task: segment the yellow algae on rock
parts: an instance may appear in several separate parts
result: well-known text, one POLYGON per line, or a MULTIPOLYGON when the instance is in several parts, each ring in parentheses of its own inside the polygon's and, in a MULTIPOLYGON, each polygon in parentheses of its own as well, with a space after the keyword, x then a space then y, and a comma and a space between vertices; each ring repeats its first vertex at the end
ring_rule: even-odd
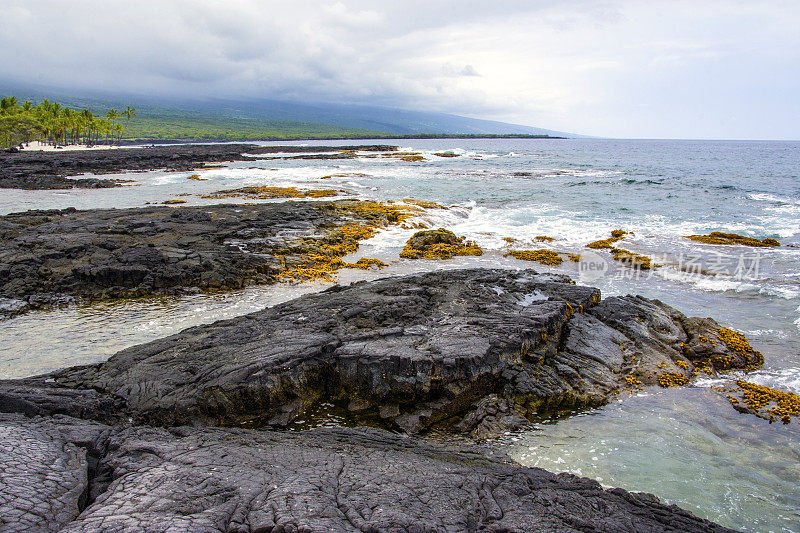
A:
POLYGON ((560 255, 554 251, 546 249, 540 249, 536 250, 512 250, 505 254, 505 256, 511 256, 517 259, 538 262, 542 264, 554 266, 560 265, 563 261, 560 255))
POLYGON ((465 237, 458 237, 453 232, 442 228, 434 230, 428 230, 415 233, 408 241, 405 247, 400 254, 400 258, 413 259, 449 259, 455 256, 478 256, 483 255, 483 250, 473 242, 464 242, 465 237))
POLYGON ((317 198, 337 196, 339 192, 335 190, 327 189, 298 189, 294 187, 251 186, 250 186, 235 189, 223 190, 201 196, 206 199, 216 199, 235 198, 239 197, 257 199, 296 198, 317 198))
POLYGON ((418 200, 411 198, 406 198, 402 202, 420 207, 427 209, 448 209, 448 207, 438 203, 432 201, 428 201, 418 200))
POLYGON ((613 248, 610 250, 613 255, 613 259, 624 263, 628 263, 635 268, 641 270, 648 270, 653 267, 652 260, 650 257, 623 249, 619 248, 613 248))
POLYGON ((737 410, 753 413, 772 422, 776 419, 780 419, 785 424, 791 423, 791 417, 800 415, 800 396, 794 393, 781 391, 743 380, 737 380, 736 385, 740 388, 741 399, 728 395, 728 399, 737 410))
POLYGON ((755 247, 776 247, 781 245, 776 239, 768 238, 761 240, 733 233, 713 232, 707 235, 690 235, 684 237, 693 241, 707 244, 722 245, 741 245, 755 247))

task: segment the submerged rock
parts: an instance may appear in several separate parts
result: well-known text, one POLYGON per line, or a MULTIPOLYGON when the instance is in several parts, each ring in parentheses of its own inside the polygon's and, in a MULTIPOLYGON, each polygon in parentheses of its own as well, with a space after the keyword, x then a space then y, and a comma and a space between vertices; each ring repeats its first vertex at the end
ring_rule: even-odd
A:
POLYGON ((0 465, 0 527, 5 531, 339 531, 615 531, 729 531, 678 508, 661 504, 655 496, 616 489, 605 490, 593 480, 501 463, 468 448, 456 448, 405 438, 375 429, 326 429, 280 433, 238 429, 188 428, 110 427, 64 417, 26 419, 18 415, 0 415, 3 461, 0 465))
POLYGON ((482 249, 473 242, 464 242, 466 238, 456 236, 452 231, 441 228, 434 230, 426 230, 415 233, 408 241, 399 256, 408 259, 449 259, 454 256, 479 256, 483 254, 482 249))
MULTIPOLYGON (((689 318, 665 304, 638 297, 613 297, 600 302, 599 290, 575 285, 566 276, 540 275, 534 272, 475 269, 431 273, 333 288, 245 316, 187 330, 173 336, 119 352, 103 364, 63 370, 49 377, 56 383, 40 393, 44 399, 61 389, 84 391, 125 403, 125 413, 139 423, 169 426, 191 423, 283 427, 307 410, 325 401, 346 407, 357 420, 414 433, 444 428, 479 434, 505 427, 518 427, 521 417, 529 418, 603 403, 620 390, 658 384, 664 376, 680 376, 687 383, 698 367, 712 373, 717 369, 748 368, 758 364, 757 352, 733 351, 716 335, 719 327, 713 320, 689 318)), ((9 382, 0 384, 0 397, 26 399, 25 395, 11 391, 9 382)), ((37 387, 41 378, 13 382, 15 387, 37 387)), ((88 415, 102 421, 106 413, 91 414, 91 401, 85 401, 88 415)), ((72 413, 51 407, 48 412, 72 413)))

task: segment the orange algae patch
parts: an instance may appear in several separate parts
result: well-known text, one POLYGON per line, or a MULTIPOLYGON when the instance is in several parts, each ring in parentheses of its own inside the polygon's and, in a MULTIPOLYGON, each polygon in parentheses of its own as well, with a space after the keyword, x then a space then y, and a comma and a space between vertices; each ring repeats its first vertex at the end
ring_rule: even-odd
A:
POLYGON ((201 196, 202 198, 211 199, 220 199, 242 197, 257 199, 298 198, 317 198, 337 196, 339 192, 329 189, 320 189, 302 190, 295 187, 250 186, 236 189, 224 190, 201 196))
POLYGON ((535 241, 540 242, 552 242, 556 239, 555 238, 544 235, 539 235, 534 238, 535 241))
POLYGON ((409 240, 400 254, 400 258, 413 259, 449 259, 455 256, 483 256, 483 250, 473 242, 464 242, 466 237, 458 237, 452 232, 443 228, 433 230, 421 231, 414 234, 409 240))
POLYGON ((278 274, 278 278, 295 281, 317 280, 333 281, 337 270, 344 268, 370 269, 374 267, 383 268, 387 264, 377 258, 362 258, 354 263, 348 263, 342 260, 343 256, 357 251, 360 242, 375 235, 379 228, 401 223, 414 214, 401 207, 373 201, 344 201, 320 205, 318 209, 332 209, 342 216, 350 216, 360 219, 359 223, 351 223, 329 230, 326 236, 320 239, 308 238, 292 249, 285 251, 281 258, 285 269, 278 274))
POLYGON ((613 255, 613 259, 624 263, 628 263, 635 268, 642 270, 648 270, 652 268, 652 260, 650 257, 623 249, 619 248, 612 248, 611 251, 613 255))
POLYGON ((187 203, 186 200, 174 199, 169 199, 171 200, 166 200, 160 203, 166 205, 184 204, 187 203))
POLYGON ((186 178, 187 180, 202 181, 207 181, 207 179, 203 178, 201 178, 199 174, 195 174, 191 175, 186 178))
POLYGON ((560 265, 563 261, 560 255, 554 251, 546 249, 540 249, 536 250, 512 250, 505 254, 505 256, 511 256, 517 259, 538 262, 542 264, 554 266, 560 265))
POLYGON ((612 248, 614 243, 624 238, 624 236, 628 234, 632 234, 632 232, 628 232, 620 229, 616 229, 611 232, 611 238, 595 241, 586 245, 587 248, 597 249, 612 248))
POLYGON ((666 388, 674 386, 683 386, 689 383, 689 377, 682 373, 678 372, 665 372, 657 376, 658 382, 661 387, 666 388))
POLYGON ((608 249, 614 260, 624 263, 630 264, 634 269, 645 270, 660 266, 653 264, 652 259, 646 255, 640 254, 624 249, 615 247, 614 243, 622 239, 627 235, 632 235, 634 233, 619 229, 611 231, 611 237, 606 239, 597 240, 586 245, 587 248, 596 249, 608 249))
POLYGON ((717 335, 726 345, 728 349, 746 358, 748 363, 746 370, 749 372, 761 367, 764 363, 764 358, 762 353, 754 349, 744 335, 734 330, 723 327, 717 330, 717 335))
MULTIPOLYGON (((763 409, 770 422, 777 418, 787 425, 791 421, 791 417, 800 415, 800 397, 795 393, 780 391, 761 385, 738 379, 735 384, 741 389, 743 403, 757 414, 763 409)), ((731 395, 727 397, 735 407, 739 407, 739 400, 731 395)))
POLYGON ((776 247, 781 245, 776 239, 768 238, 761 240, 754 238, 748 237, 733 233, 713 232, 707 235, 690 235, 684 237, 693 241, 707 244, 722 245, 742 245, 754 247, 776 247))
POLYGON ((438 203, 432 201, 428 201, 418 200, 411 198, 406 198, 402 202, 420 207, 427 209, 448 209, 448 207, 438 203))
POLYGON ((411 162, 417 162, 427 160, 420 153, 416 152, 393 152, 381 154, 383 158, 396 158, 404 161, 411 162))

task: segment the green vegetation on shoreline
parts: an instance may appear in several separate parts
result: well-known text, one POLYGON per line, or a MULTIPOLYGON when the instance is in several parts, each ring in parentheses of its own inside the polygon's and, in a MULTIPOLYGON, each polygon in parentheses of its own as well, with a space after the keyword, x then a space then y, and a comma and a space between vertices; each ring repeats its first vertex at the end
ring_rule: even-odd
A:
POLYGON ((112 108, 105 113, 105 118, 99 118, 86 108, 79 111, 44 99, 38 105, 29 100, 20 103, 15 96, 0 98, 0 146, 7 149, 27 143, 37 141, 56 146, 75 144, 95 145, 119 142, 126 130, 117 119, 124 117, 129 121, 136 116, 136 110, 128 106, 122 113, 112 108))
POLYGON ((128 142, 135 141, 163 142, 168 141, 182 142, 187 141, 238 141, 368 138, 381 137, 387 135, 382 132, 320 124, 286 121, 261 120, 250 118, 234 118, 210 115, 194 115, 177 112, 168 114, 158 114, 142 113, 128 124, 123 140, 128 142))
POLYGON ((103 104, 90 100, 78 99, 67 99, 67 104, 83 109, 76 111, 62 104, 42 99, 38 104, 28 100, 22 103, 14 96, 3 98, 0 110, 0 146, 8 148, 33 141, 41 141, 55 146, 72 145, 202 142, 321 140, 326 139, 353 140, 381 138, 386 139, 483 139, 506 138, 527 139, 560 138, 546 135, 524 134, 478 134, 422 133, 402 134, 318 123, 254 118, 243 109, 235 114, 218 113, 214 108, 204 111, 192 111, 149 105, 129 107, 120 114, 114 107, 118 102, 103 104), (122 117, 126 118, 124 125, 117 120, 122 117))

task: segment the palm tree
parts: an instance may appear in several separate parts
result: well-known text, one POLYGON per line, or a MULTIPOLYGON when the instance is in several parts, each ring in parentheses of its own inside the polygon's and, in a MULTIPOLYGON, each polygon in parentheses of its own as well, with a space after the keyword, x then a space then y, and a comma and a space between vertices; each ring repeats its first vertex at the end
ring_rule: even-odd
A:
POLYGON ((106 137, 106 144, 109 144, 109 135, 113 128, 115 121, 120 115, 116 109, 112 108, 107 112, 106 116, 108 121, 108 125, 106 129, 107 132, 106 137))
POLYGON ((136 117, 136 109, 129 106, 127 106, 125 112, 124 110, 121 114, 126 117, 129 122, 132 117, 136 117))
POLYGON ((0 101, 0 113, 5 114, 12 114, 17 106, 17 101, 16 97, 12 96, 10 97, 3 97, 0 101))
POLYGON ((93 145, 92 138, 92 132, 94 125, 95 120, 93 114, 87 109, 83 109, 80 114, 84 129, 85 129, 85 144, 89 145, 93 145))

